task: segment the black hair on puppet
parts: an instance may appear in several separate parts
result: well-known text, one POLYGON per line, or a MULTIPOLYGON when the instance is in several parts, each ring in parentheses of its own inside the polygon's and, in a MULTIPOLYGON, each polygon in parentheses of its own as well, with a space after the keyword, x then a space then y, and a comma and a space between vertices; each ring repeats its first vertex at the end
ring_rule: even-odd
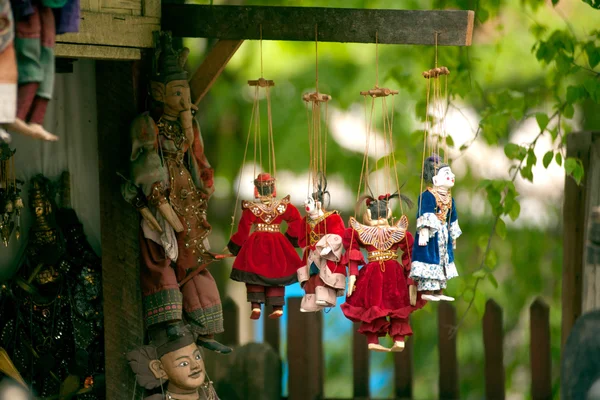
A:
POLYGON ((449 164, 443 163, 440 157, 435 155, 429 157, 425 160, 423 169, 422 173, 422 177, 425 182, 431 184, 433 181, 433 177, 437 174, 439 170, 445 167, 449 167, 449 164))
POLYGON ((320 202, 323 209, 327 208, 330 202, 330 194, 327 188, 327 180, 325 176, 322 172, 318 172, 317 190, 312 193, 312 198, 316 201, 320 202), (327 205, 325 202, 325 198, 327 198, 327 205))

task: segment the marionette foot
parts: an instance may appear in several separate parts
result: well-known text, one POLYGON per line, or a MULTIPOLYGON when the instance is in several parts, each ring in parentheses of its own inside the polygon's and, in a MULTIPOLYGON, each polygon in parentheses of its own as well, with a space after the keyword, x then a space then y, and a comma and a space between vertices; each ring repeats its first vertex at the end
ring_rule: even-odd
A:
POLYGON ((455 298, 441 294, 435 295, 435 297, 440 301, 446 301, 451 302, 455 300, 455 298))
POLYGON ((372 351, 379 352, 390 352, 390 349, 383 346, 377 343, 369 343, 368 345, 368 349, 372 351))
POLYGON ((281 309, 277 309, 267 316, 271 319, 277 319, 283 316, 283 310, 281 309))
POLYGON ((428 294, 425 294, 420 297, 424 300, 436 302, 440 301, 440 300, 437 296, 428 294))
POLYGON ((250 317, 250 319, 254 320, 258 320, 260 318, 261 314, 261 309, 259 308, 253 308, 250 317))
POLYGON ((207 349, 217 353, 224 354, 232 353, 232 349, 230 347, 226 346, 211 338, 199 336, 197 340, 197 344, 207 349))
POLYGON ((405 346, 405 342, 403 341, 395 341, 391 349, 389 350, 392 352, 401 352, 404 350, 405 346))
POLYGON ((3 125, 4 128, 10 131, 34 138, 49 141, 56 141, 60 138, 46 131, 40 124, 32 123, 28 124, 22 120, 16 118, 15 122, 3 125))

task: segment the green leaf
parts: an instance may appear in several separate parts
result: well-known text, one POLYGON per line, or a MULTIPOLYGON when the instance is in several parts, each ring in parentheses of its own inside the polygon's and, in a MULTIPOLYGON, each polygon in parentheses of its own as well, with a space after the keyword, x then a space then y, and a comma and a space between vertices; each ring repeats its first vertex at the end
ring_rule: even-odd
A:
POLYGON ((473 301, 474 294, 473 289, 469 288, 465 290, 463 294, 463 300, 467 302, 470 302, 472 299, 473 301))
POLYGON ((489 240, 489 236, 485 235, 483 235, 479 237, 477 243, 478 243, 478 247, 483 251, 485 251, 487 247, 489 240))
POLYGON ((562 114, 565 118, 569 119, 573 118, 574 114, 574 106, 571 104, 567 103, 564 108, 562 114))
POLYGON ((477 270, 472 274, 473 277, 481 279, 485 278, 485 277, 487 273, 485 270, 481 269, 477 270))
POLYGON ((562 154, 559 152, 557 152, 555 158, 556 163, 560 166, 562 166, 562 154))
MULTIPOLYGON (((506 225, 502 218, 498 218, 498 219, 495 230, 499 237, 503 239, 507 238, 506 237, 506 225)), ((489 252, 488 255, 490 254, 489 252)))
POLYGON ((574 171, 577 166, 577 159, 576 159, 572 157, 567 157, 567 159, 565 161, 565 170, 567 174, 571 175, 574 171))
POLYGON ((578 184, 580 184, 583 178, 584 174, 584 168, 582 163, 578 158, 577 161, 577 165, 574 170, 572 174, 573 177, 577 183, 578 184))
POLYGON ((585 44, 584 49, 587 55, 589 64, 592 69, 597 65, 600 63, 600 48, 596 47, 594 42, 589 42, 585 44))
POLYGON ((495 269, 497 265, 498 259, 496 252, 494 250, 490 249, 486 256, 485 262, 484 264, 490 271, 495 269))
POLYGON ((543 113, 536 113, 536 115, 535 115, 538 125, 539 126, 541 131, 544 131, 548 125, 549 121, 547 114, 543 113))
POLYGON ((509 212, 509 217, 514 221, 519 217, 520 213, 520 203, 516 201, 509 212))
POLYGON ((488 280, 491 282, 494 287, 495 288, 497 289, 499 285, 496 279, 492 273, 488 273, 487 276, 488 280))
POLYGON ((590 98, 596 102, 600 102, 600 83, 596 77, 592 77, 594 78, 587 78, 583 83, 583 85, 585 89, 589 95, 590 98))
POLYGON ((533 182, 533 178, 532 165, 527 165, 520 169, 520 175, 525 179, 531 182, 533 182))
POLYGON ((449 147, 454 147, 454 141, 452 137, 453 136, 447 135, 446 138, 446 142, 449 147))
POLYGON ((530 148, 527 152, 527 166, 532 166, 536 165, 537 161, 537 156, 536 156, 533 148, 530 148))
POLYGON ((483 317, 485 310, 486 301, 486 297, 482 291, 480 290, 479 290, 475 292, 474 301, 474 305, 475 309, 480 317, 483 317))
POLYGON ((587 98, 588 96, 586 89, 580 86, 576 86, 570 85, 572 86, 567 87, 566 98, 567 102, 571 104, 572 104, 580 100, 587 98))
POLYGON ((548 168, 554 157, 554 152, 551 150, 546 153, 543 158, 543 164, 545 168, 548 168))
POLYGON ((589 4, 592 8, 599 9, 600 9, 600 0, 582 0, 586 3, 589 4))
POLYGON ((510 159, 515 159, 519 158, 519 155, 521 151, 521 146, 518 145, 513 143, 509 143, 505 145, 504 150, 506 156, 510 159))

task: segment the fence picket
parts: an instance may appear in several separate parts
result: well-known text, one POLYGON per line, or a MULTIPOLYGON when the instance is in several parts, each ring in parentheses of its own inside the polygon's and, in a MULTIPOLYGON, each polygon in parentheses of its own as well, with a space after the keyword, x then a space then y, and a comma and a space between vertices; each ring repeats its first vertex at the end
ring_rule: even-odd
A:
POLYGON ((230 346, 235 346, 239 345, 239 310, 237 305, 232 298, 228 297, 222 302, 222 306, 224 321, 224 332, 217 338, 224 344, 230 346))
POLYGON ((486 400, 505 400, 505 372, 503 362, 503 316, 501 307, 493 300, 489 299, 486 304, 483 320, 483 336, 485 360, 485 384, 486 400))
POLYGON ((542 300, 537 297, 530 307, 530 351, 531 385, 532 400, 545 400, 552 399, 551 360, 550 330, 549 313, 549 306, 542 300))
POLYGON ((458 366, 456 344, 456 336, 450 337, 450 329, 456 325, 456 312, 453 306, 446 302, 440 302, 438 309, 438 326, 439 370, 439 396, 440 400, 455 400, 460 398, 459 393, 458 366))
POLYGON ((280 354, 280 320, 276 319, 264 318, 264 342, 270 344, 277 354, 280 354))
POLYGON ((403 352, 399 353, 394 353, 394 359, 395 377, 394 381, 395 391, 395 399, 400 400, 412 400, 412 366, 413 344, 414 339, 411 337, 406 342, 406 346, 403 352))
POLYGON ((353 340, 353 388, 354 398, 369 398, 369 351, 367 347, 367 343, 366 336, 357 332, 357 331, 361 323, 356 323, 352 326, 354 327, 353 340))

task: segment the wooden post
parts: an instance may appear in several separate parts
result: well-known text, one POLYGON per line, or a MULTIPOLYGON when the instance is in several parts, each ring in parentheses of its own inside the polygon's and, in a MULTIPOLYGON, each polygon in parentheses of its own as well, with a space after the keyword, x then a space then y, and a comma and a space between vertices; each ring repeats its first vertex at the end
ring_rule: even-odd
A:
POLYGON ((530 361, 532 385, 531 390, 532 400, 552 400, 551 356, 550 333, 549 308, 541 299, 537 298, 530 307, 530 361))
POLYGON ((397 353, 394 354, 395 398, 397 400, 412 400, 412 361, 414 337, 410 337, 406 342, 406 346, 403 352, 397 353))
POLYGON ((357 331, 360 326, 360 323, 354 323, 352 328, 354 328, 352 345, 353 347, 353 357, 352 361, 353 365, 353 399, 368 399, 370 391, 369 384, 369 353, 366 336, 357 331))
POLYGON ((218 339, 224 344, 230 346, 235 346, 239 345, 239 326, 238 322, 239 314, 239 310, 237 305, 232 298, 228 297, 223 301, 222 305, 224 321, 224 327, 225 331, 219 335, 218 339))
POLYGON ((122 198, 120 188, 122 181, 117 175, 116 171, 127 172, 131 146, 129 128, 131 123, 139 111, 138 104, 142 102, 138 95, 142 66, 141 62, 98 61, 96 65, 100 199, 103 285, 105 331, 105 362, 107 399, 111 400, 131 398, 135 389, 141 398, 142 390, 135 388, 135 378, 125 358, 127 352, 144 343, 144 335, 142 302, 139 284, 139 241, 138 237, 140 220, 139 213, 122 198))
POLYGON ((288 308, 287 346, 289 378, 288 386, 289 390, 288 400, 323 399, 324 362, 322 344, 322 313, 300 313, 301 297, 288 298, 288 308))
POLYGON ((440 400, 455 400, 460 398, 459 393, 459 385, 458 366, 456 344, 456 336, 450 337, 450 331, 456 324, 456 312, 454 306, 446 302, 441 302, 438 307, 439 363, 439 396, 440 400))
POLYGON ((589 277, 584 281, 584 259, 588 217, 592 208, 600 203, 600 182, 598 178, 600 173, 600 132, 581 132, 568 135, 567 140, 567 156, 580 158, 584 167, 585 175, 581 187, 571 178, 565 177, 565 194, 563 210, 563 264, 562 287, 562 318, 561 341, 563 346, 577 318, 581 315, 584 304, 586 308, 591 304, 587 299, 592 299, 594 295, 593 285, 587 286, 592 278, 590 269, 586 267, 589 277))
POLYGON ((264 318, 264 342, 269 344, 274 349, 277 354, 280 354, 280 320, 276 319, 264 318))
POLYGON ((483 321, 483 335, 485 358, 485 376, 486 400, 505 400, 505 372, 503 362, 503 326, 502 309, 493 299, 487 300, 483 321))
POLYGON ((600 234, 593 234, 592 228, 596 226, 593 222, 600 225, 600 191, 600 133, 596 134, 592 134, 591 140, 590 157, 588 169, 586 171, 585 184, 587 192, 585 216, 585 227, 584 236, 585 254, 583 257, 583 288, 582 311, 583 313, 594 310, 600 309, 600 262, 589 255, 590 246, 595 246, 600 249, 600 243, 595 243, 600 237, 592 237, 591 234, 595 236, 600 234), (593 213, 598 206, 598 215, 593 213))

